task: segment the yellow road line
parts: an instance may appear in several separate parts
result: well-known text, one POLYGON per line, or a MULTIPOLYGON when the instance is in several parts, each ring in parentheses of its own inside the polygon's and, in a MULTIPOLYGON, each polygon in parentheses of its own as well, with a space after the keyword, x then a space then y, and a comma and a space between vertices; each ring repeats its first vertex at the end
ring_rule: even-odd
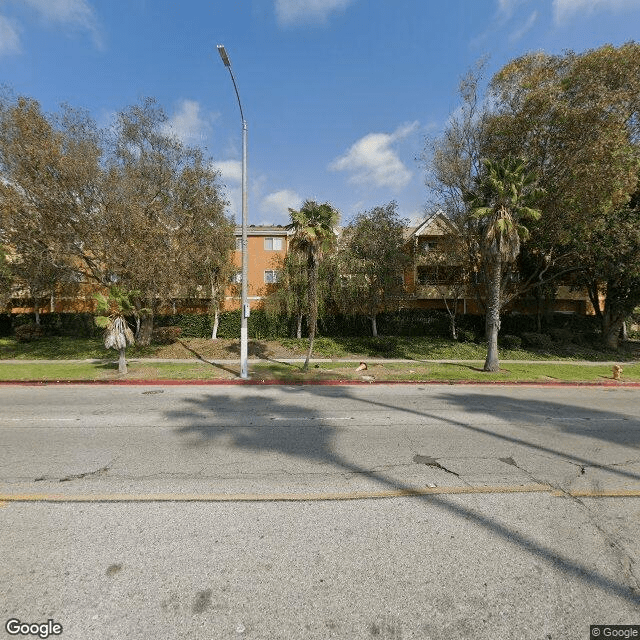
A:
POLYGON ((593 498, 606 497, 640 497, 640 490, 636 489, 613 489, 609 490, 575 490, 566 492, 555 490, 550 494, 556 497, 566 496, 567 495, 573 497, 589 497, 593 498))
POLYGON ((433 495, 504 494, 521 493, 547 493, 554 497, 590 497, 594 498, 613 497, 640 497, 640 490, 617 489, 596 491, 580 490, 564 492, 544 484, 525 485, 426 487, 422 488, 370 491, 361 491, 330 493, 269 493, 263 494, 253 493, 231 494, 137 494, 116 493, 94 494, 0 494, 0 506, 4 506, 8 503, 31 503, 36 502, 59 503, 109 503, 192 502, 294 502, 364 500, 433 495))
POLYGON ((418 496, 436 494, 471 494, 548 492, 552 490, 552 486, 535 484, 518 486, 465 486, 431 487, 407 489, 329 493, 278 493, 256 494, 249 493, 237 494, 121 494, 117 493, 101 494, 10 494, 0 495, 0 500, 11 502, 221 502, 266 501, 323 501, 375 499, 418 496))

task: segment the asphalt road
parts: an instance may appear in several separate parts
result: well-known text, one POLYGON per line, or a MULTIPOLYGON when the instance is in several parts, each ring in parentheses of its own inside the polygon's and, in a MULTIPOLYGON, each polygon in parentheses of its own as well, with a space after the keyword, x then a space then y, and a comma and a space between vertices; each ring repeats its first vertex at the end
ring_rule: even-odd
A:
POLYGON ((0 387, 0 612, 3 636, 6 619, 60 623, 63 639, 240 638, 403 638, 589 639, 589 624, 640 624, 640 577, 638 533, 640 520, 640 389, 379 385, 367 387, 0 387))

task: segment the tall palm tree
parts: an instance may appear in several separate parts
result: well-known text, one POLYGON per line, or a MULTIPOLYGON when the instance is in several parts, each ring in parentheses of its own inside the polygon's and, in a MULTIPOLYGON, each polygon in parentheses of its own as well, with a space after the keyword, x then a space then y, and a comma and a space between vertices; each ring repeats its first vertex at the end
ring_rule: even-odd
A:
POLYGON ((336 240, 335 229, 339 220, 339 212, 327 203, 319 204, 311 200, 306 200, 299 211, 289 209, 291 221, 287 228, 293 230, 294 234, 291 241, 291 249, 302 253, 306 256, 308 282, 309 326, 309 346, 303 370, 307 370, 312 353, 316 330, 318 311, 318 282, 319 264, 324 253, 335 245, 336 240))
POLYGON ((465 196, 470 215, 478 220, 479 245, 487 279, 486 332, 488 351, 484 371, 499 371, 498 348, 497 344, 500 320, 503 266, 516 260, 520 252, 521 242, 526 240, 530 234, 523 221, 540 219, 541 211, 532 207, 540 195, 542 190, 535 186, 535 175, 527 170, 525 160, 507 158, 495 161, 483 159, 483 171, 475 180, 475 187, 465 196))

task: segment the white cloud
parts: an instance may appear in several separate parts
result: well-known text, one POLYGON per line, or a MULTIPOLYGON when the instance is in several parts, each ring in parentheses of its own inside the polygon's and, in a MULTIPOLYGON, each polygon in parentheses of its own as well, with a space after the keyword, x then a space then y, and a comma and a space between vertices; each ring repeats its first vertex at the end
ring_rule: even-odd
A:
POLYGON ((14 3, 19 3, 36 11, 45 23, 52 24, 60 24, 77 27, 91 33, 96 46, 102 47, 102 41, 94 11, 88 0, 13 0, 14 3))
POLYGON ((498 15, 505 21, 509 19, 513 14, 516 7, 523 0, 498 0, 498 15))
POLYGON ((240 184, 242 180, 242 162, 235 160, 227 160, 225 161, 215 161, 212 163, 213 167, 221 172, 223 182, 230 182, 240 184))
POLYGON ((605 10, 620 11, 624 11, 630 9, 638 9, 639 4, 637 0, 553 0, 553 8, 554 18, 557 23, 565 23, 576 14, 587 14, 605 10))
POLYGON ((85 0, 22 0, 22 3, 33 8, 39 12, 44 19, 53 22, 72 24, 74 23, 82 26, 86 28, 92 28, 95 22, 95 18, 93 10, 89 3, 85 0))
POLYGON ((194 145, 198 146, 203 140, 210 129, 210 125, 209 121, 201 116, 201 109, 200 104, 196 101, 186 99, 181 102, 178 110, 169 119, 164 128, 165 132, 173 135, 187 145, 194 145))
POLYGON ((418 122, 403 125, 392 133, 372 133, 365 136, 353 144, 345 155, 338 158, 329 165, 329 169, 333 171, 346 171, 351 174, 349 182, 361 185, 372 185, 378 187, 389 187, 396 191, 401 189, 407 185, 411 179, 413 174, 403 163, 391 145, 409 136, 418 126, 418 122))
POLYGON ((512 33, 509 37, 509 42, 514 43, 524 36, 534 25, 538 17, 538 11, 533 11, 523 26, 512 33))
POLYGON ((12 21, 0 15, 0 56, 2 55, 16 53, 20 51, 20 40, 17 28, 12 21))
POLYGON ((294 191, 288 189, 284 189, 269 194, 263 198, 260 206, 260 210, 265 213, 270 213, 281 216, 288 216, 288 208, 298 209, 302 203, 302 197, 294 191))
POLYGON ((329 15, 333 12, 343 10, 355 0, 276 0, 275 6, 276 14, 279 24, 286 26, 290 25, 313 24, 325 24, 329 15))

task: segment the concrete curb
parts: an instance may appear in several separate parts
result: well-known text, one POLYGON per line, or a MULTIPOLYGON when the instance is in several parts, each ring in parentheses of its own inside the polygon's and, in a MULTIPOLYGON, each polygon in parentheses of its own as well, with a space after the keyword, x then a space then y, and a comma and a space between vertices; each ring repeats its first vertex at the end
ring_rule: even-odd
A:
POLYGON ((640 382, 610 381, 496 381, 461 380, 386 381, 382 380, 367 381, 361 380, 346 380, 288 381, 275 379, 267 380, 243 380, 239 379, 221 380, 179 380, 161 379, 155 380, 133 379, 131 380, 52 380, 0 381, 0 386, 54 386, 71 385, 116 386, 278 386, 360 386, 383 385, 459 385, 482 386, 525 386, 548 387, 602 387, 625 388, 640 388, 640 382))

